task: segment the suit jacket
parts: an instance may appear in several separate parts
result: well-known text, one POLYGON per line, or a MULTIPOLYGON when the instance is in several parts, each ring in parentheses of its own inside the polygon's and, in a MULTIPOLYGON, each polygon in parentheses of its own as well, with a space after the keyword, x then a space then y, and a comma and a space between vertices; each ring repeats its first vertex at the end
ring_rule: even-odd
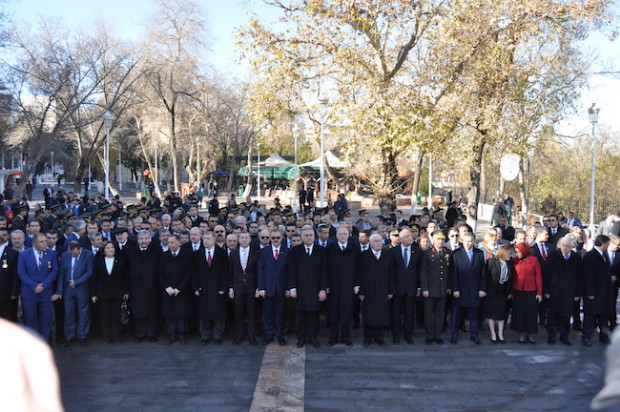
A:
POLYGON ((349 241, 343 251, 338 242, 328 245, 326 249, 327 253, 327 287, 330 291, 327 297, 327 302, 326 315, 328 324, 336 323, 343 324, 349 324, 353 319, 353 310, 356 297, 353 290, 355 286, 359 286, 358 269, 360 250, 359 244, 349 241))
POLYGON ((536 242, 531 246, 532 252, 532 256, 536 257, 539 263, 541 271, 543 284, 548 283, 550 274, 549 269, 549 261, 550 256, 555 249, 555 243, 545 242, 547 252, 546 259, 543 259, 541 251, 537 242, 536 242))
POLYGON ((564 257, 560 250, 556 250, 551 255, 549 259, 549 279, 547 283, 543 282, 543 294, 550 294, 548 311, 555 314, 559 314, 563 316, 571 316, 573 307, 574 297, 581 297, 582 273, 582 260, 578 253, 571 252, 568 261, 564 257))
POLYGON ((259 250, 258 271, 257 286, 259 291, 265 290, 266 296, 271 297, 276 295, 283 296, 286 290, 288 279, 287 264, 290 250, 283 246, 280 247, 278 260, 276 261, 273 254, 273 246, 271 245, 259 250))
POLYGON ((68 248, 70 242, 73 241, 80 241, 80 237, 74 232, 72 232, 67 238, 64 245, 68 248))
POLYGON ((158 275, 161 256, 162 252, 158 245, 151 243, 144 252, 138 247, 127 249, 128 258, 128 269, 130 288, 130 293, 134 318, 138 319, 155 318, 158 316, 160 309, 160 299, 161 295, 158 275))
POLYGON ((16 251, 7 243, 3 252, 0 258, 0 301, 8 301, 12 296, 16 298, 19 294, 18 260, 19 253, 16 251))
POLYGON ((229 267, 227 251, 215 245, 214 249, 211 266, 209 267, 206 255, 206 248, 203 246, 197 251, 193 253, 193 263, 192 290, 201 292, 198 298, 199 306, 199 318, 206 321, 223 319, 225 315, 225 295, 221 295, 219 292, 227 293, 230 286, 229 267))
POLYGON ((382 249, 379 259, 377 259, 372 248, 360 254, 360 262, 358 267, 359 273, 360 296, 364 296, 364 300, 362 304, 362 315, 364 324, 372 326, 387 326, 389 323, 389 316, 388 295, 394 295, 394 260, 393 255, 390 250, 382 249))
POLYGON ((482 303, 477 291, 486 291, 487 287, 486 274, 486 266, 483 252, 474 247, 472 250, 472 260, 470 263, 467 252, 464 248, 457 249, 452 255, 451 277, 453 294, 458 291, 460 294, 460 298, 454 298, 454 304, 458 306, 467 307, 478 307, 482 303))
POLYGON ((112 272, 108 274, 104 256, 98 255, 93 258, 93 274, 91 284, 91 296, 97 296, 99 299, 122 300, 124 294, 129 294, 129 285, 128 276, 126 272, 126 263, 123 256, 117 254, 114 258, 114 262, 112 272))
POLYGON ((497 295, 506 298, 512 291, 514 272, 514 268, 512 260, 507 261, 508 273, 508 279, 504 284, 500 284, 501 272, 501 263, 497 258, 493 257, 486 261, 487 273, 487 298, 491 298, 497 295))
POLYGON ((248 246, 248 259, 245 271, 241 264, 241 254, 240 247, 232 251, 229 257, 229 274, 230 278, 229 283, 232 287, 234 291, 235 297, 244 293, 249 293, 253 295, 257 287, 257 275, 259 255, 259 251, 248 246))
POLYGON ((422 252, 420 267, 420 282, 422 291, 429 291, 429 297, 436 298, 445 297, 449 288, 451 288, 450 276, 451 254, 450 250, 443 246, 441 250, 431 247, 422 252))
POLYGON ((393 255, 394 263, 395 295, 401 297, 406 295, 412 297, 416 296, 419 285, 419 275, 421 254, 421 250, 414 243, 410 247, 410 254, 408 264, 406 267, 403 258, 403 249, 401 245, 389 250, 393 255))
POLYGON ((584 313, 594 315, 607 315, 613 313, 612 300, 611 281, 611 267, 603 258, 595 247, 591 251, 587 252, 583 260, 583 291, 584 313), (588 299, 591 295, 595 299, 588 299))
POLYGON ((288 289, 297 289, 297 297, 294 302, 294 309, 302 311, 319 311, 321 304, 318 297, 319 291, 327 289, 327 254, 326 249, 315 244, 311 255, 306 254, 306 245, 302 244, 291 249, 288 259, 288 289))
POLYGON ((549 235, 549 239, 548 242, 552 244, 555 247, 560 239, 569 233, 569 230, 565 228, 561 227, 558 226, 555 235, 552 234, 552 232, 551 228, 548 228, 549 235))
MULTIPOLYGON (((89 281, 93 274, 93 254, 89 250, 83 249, 78 257, 73 268, 73 279, 75 288, 88 292, 89 281)), ((70 283, 72 270, 71 269, 72 257, 69 251, 65 251, 61 256, 56 294, 63 295, 65 290, 70 287, 69 284, 70 283)))
MULTIPOLYGON (((193 256, 180 248, 177 256, 172 256, 172 252, 169 250, 161 254, 158 271, 159 284, 161 289, 161 308, 163 317, 168 318, 185 318, 191 316, 191 307, 193 290, 191 287, 191 277, 193 274, 193 256), (164 290, 169 287, 176 288, 181 292, 177 295, 171 296, 164 290)), ((158 249, 158 245, 153 245, 156 251, 158 249)))
POLYGON ((58 273, 58 260, 55 252, 47 248, 43 253, 42 262, 39 268, 35 253, 35 249, 32 248, 21 251, 18 260, 18 274, 22 284, 21 292, 23 296, 32 296, 37 285, 41 283, 45 289, 44 293, 51 295, 53 288, 53 284, 57 277, 58 273))

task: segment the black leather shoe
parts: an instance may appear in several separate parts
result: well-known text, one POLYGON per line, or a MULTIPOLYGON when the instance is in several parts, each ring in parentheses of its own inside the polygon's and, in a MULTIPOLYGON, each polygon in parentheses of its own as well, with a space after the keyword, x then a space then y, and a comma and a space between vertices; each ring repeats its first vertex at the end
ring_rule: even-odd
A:
POLYGON ((371 342, 370 340, 365 340, 363 345, 366 347, 370 346, 371 342))
POLYGON ((584 345, 588 347, 592 346, 592 343, 590 338, 583 338, 583 340, 582 340, 584 345))
POLYGON ((442 338, 435 338, 435 342, 438 344, 443 344, 444 342, 442 338))
POLYGON ((220 339, 215 339, 214 343, 217 347, 218 346, 222 344, 222 340, 220 339))
POLYGON ((573 346, 573 342, 572 342, 567 338, 565 338, 561 337, 560 340, 562 342, 566 345, 569 346, 573 346))
POLYGON ((297 348, 302 348, 305 344, 305 342, 303 341, 298 341, 297 344, 297 348))
POLYGON ((249 341, 250 345, 255 346, 257 345, 257 341, 255 337, 253 336, 252 335, 249 339, 249 341))
POLYGON ((378 339, 377 341, 376 339, 376 343, 380 346, 386 346, 386 342, 382 339, 378 339))
POLYGON ((393 338, 393 344, 396 345, 400 344, 400 339, 396 338, 393 338))
POLYGON ((285 338, 278 338, 278 342, 280 346, 286 346, 287 343, 285 338))
POLYGON ((143 339, 142 337, 137 337, 133 340, 137 343, 141 343, 143 339))
POLYGON ((175 338, 173 337, 169 337, 169 338, 166 343, 166 345, 171 345, 175 340, 175 338))
POLYGON ((88 345, 87 344, 86 339, 83 339, 79 340, 79 342, 80 346, 84 347, 88 345))
POLYGON ((426 338, 425 342, 426 342, 427 345, 429 345, 433 343, 434 341, 434 339, 430 338, 426 338))
POLYGON ((600 335, 599 340, 601 342, 605 344, 610 344, 610 340, 608 336, 606 335, 600 335))
POLYGON ((157 342, 157 337, 150 337, 149 340, 151 343, 157 342))
POLYGON ((336 343, 336 339, 330 339, 327 344, 329 347, 333 347, 336 343))
POLYGON ((480 337, 472 337, 469 339, 475 343, 475 344, 480 345, 482 343, 480 339, 478 338, 480 337))
POLYGON ((313 347, 318 349, 319 348, 321 347, 320 343, 316 340, 311 343, 313 347))
POLYGON ((454 345, 457 344, 458 340, 454 338, 451 338, 450 343, 454 345))
POLYGON ((242 342, 242 338, 238 337, 233 341, 233 345, 238 345, 242 342))
POLYGON ((347 346, 349 347, 353 346, 353 345, 352 341, 348 338, 344 338, 342 342, 347 346))
POLYGON ((549 337, 548 338, 548 344, 553 345, 555 344, 555 338, 549 337))
POLYGON ((181 344, 185 345, 186 343, 187 345, 187 341, 185 337, 183 336, 182 335, 179 339, 181 344))
POLYGON ((414 344, 414 342, 412 338, 410 337, 405 337, 406 342, 409 344, 414 344))
POLYGON ((265 345, 267 345, 274 341, 274 338, 272 337, 270 338, 264 338, 262 343, 265 345))

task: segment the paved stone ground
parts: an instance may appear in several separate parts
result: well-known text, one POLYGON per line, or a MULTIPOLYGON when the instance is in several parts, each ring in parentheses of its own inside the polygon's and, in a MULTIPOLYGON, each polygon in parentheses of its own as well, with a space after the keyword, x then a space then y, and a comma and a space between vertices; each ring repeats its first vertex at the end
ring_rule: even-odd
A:
MULTIPOLYGON (((493 345, 485 335, 482 346, 477 346, 464 337, 455 345, 424 345, 422 331, 416 330, 416 345, 407 344, 363 347, 361 331, 353 331, 354 347, 348 348, 341 344, 326 348, 327 330, 321 329, 322 349, 305 348, 305 385, 304 408, 309 411, 348 410, 519 411, 546 411, 551 410, 588 411, 590 401, 603 385, 605 347, 597 342, 589 349, 577 343, 572 348, 561 344, 548 346, 544 333, 538 336, 536 345, 518 345, 515 333, 506 331, 507 343, 493 345)), ((103 345, 94 338, 87 347, 53 348, 61 379, 62 400, 67 411, 165 410, 170 411, 236 411, 257 410, 274 410, 252 403, 256 391, 277 392, 281 389, 265 385, 256 386, 265 350, 263 346, 251 347, 245 342, 239 346, 233 346, 229 337, 220 347, 211 344, 202 347, 194 334, 187 345, 143 342, 137 345, 130 336, 125 336, 120 345, 103 345)), ((296 340, 290 335, 288 348, 269 348, 290 353, 296 340)), ((279 368, 267 361, 263 368, 279 368)), ((291 385, 299 387, 299 377, 291 385)), ((301 410, 283 407, 277 410, 301 410)), ((577 342, 578 336, 574 332, 572 338, 577 342)))

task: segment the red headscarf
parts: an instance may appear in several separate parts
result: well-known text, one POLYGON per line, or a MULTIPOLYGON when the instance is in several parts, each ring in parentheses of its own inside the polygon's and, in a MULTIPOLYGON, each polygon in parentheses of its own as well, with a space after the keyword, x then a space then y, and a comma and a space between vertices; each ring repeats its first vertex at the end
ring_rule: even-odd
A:
POLYGON ((531 254, 531 248, 528 243, 523 242, 516 245, 515 244, 515 248, 521 252, 522 256, 522 258, 524 258, 531 254))

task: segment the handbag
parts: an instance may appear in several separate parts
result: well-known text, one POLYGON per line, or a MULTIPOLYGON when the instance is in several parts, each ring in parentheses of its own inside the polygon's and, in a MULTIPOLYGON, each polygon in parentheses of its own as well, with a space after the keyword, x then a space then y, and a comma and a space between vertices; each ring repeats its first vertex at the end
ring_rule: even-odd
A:
POLYGON ((123 300, 120 307, 121 324, 123 325, 127 325, 130 323, 131 319, 131 309, 129 301, 127 299, 123 299, 123 300))

